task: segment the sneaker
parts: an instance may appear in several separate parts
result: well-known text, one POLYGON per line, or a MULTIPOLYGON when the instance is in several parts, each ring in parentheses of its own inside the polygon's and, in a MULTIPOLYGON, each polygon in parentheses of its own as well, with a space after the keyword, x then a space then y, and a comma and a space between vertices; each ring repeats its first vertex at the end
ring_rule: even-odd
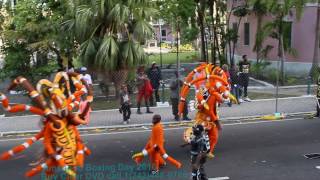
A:
POLYGON ((179 116, 177 116, 173 119, 176 121, 180 121, 180 120, 179 116))
POLYGON ((143 113, 139 110, 138 109, 137 114, 141 114, 143 113))
POLYGON ((132 119, 128 119, 127 122, 129 123, 131 120, 132 119))
POLYGON ((129 123, 127 121, 123 121, 124 126, 125 125, 129 123))
POLYGON ((153 170, 151 171, 152 175, 156 175, 159 171, 160 170, 153 170))
POLYGON ((183 120, 188 121, 192 120, 188 117, 184 117, 183 120))
POLYGON ((244 100, 240 98, 239 101, 239 103, 243 103, 244 101, 244 100))
POLYGON ((247 97, 245 97, 244 100, 250 102, 251 102, 251 99, 247 97))

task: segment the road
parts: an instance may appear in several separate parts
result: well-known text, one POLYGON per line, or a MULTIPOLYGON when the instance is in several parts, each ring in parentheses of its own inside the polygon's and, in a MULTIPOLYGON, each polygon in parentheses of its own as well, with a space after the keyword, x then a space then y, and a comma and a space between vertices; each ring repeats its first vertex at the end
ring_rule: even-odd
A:
MULTIPOLYGON (((206 165, 206 169, 210 178, 223 177, 228 177, 233 180, 318 180, 320 176, 320 170, 314 168, 320 164, 320 159, 310 160, 304 158, 303 155, 309 153, 320 152, 320 119, 300 119, 296 118, 291 120, 246 122, 233 124, 228 124, 224 125, 216 152, 216 156, 213 160, 209 160, 206 165)), ((142 149, 146 142, 149 134, 149 130, 142 130, 144 131, 101 134, 88 134, 84 135, 84 139, 92 150, 93 154, 86 159, 85 172, 80 173, 83 175, 81 179, 94 179, 94 177, 102 177, 99 179, 109 179, 113 175, 120 180, 135 179, 144 179, 142 178, 137 178, 137 172, 141 174, 149 172, 142 167, 140 171, 135 171, 131 168, 136 168, 135 164, 130 158, 133 153, 142 149), (131 175, 125 177, 126 173, 131 175)), ((189 179, 190 172, 188 148, 182 148, 180 147, 183 128, 165 130, 166 142, 166 147, 168 154, 179 160, 184 164, 183 168, 177 171, 173 166, 168 165, 161 170, 163 176, 159 178, 143 178, 146 179, 166 179, 185 180, 189 179)), ((10 161, 0 161, 0 175, 1 179, 22 179, 24 173, 27 169, 32 168, 28 164, 39 156, 41 143, 38 143, 23 154, 10 161)), ((0 151, 2 152, 17 144, 21 143, 22 139, 2 139, 0 142, 0 151)), ((41 179, 39 175, 33 179, 41 179)))

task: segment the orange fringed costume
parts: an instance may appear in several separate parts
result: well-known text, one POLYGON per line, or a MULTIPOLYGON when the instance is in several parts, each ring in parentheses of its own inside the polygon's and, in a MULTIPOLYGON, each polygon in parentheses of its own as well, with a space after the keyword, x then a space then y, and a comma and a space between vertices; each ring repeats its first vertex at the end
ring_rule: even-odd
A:
POLYGON ((158 115, 154 115, 153 119, 153 123, 152 132, 150 138, 142 152, 136 154, 132 157, 138 165, 142 162, 143 158, 144 157, 149 155, 151 163, 152 163, 153 170, 158 173, 160 166, 166 165, 165 160, 170 162, 172 164, 178 168, 182 167, 181 163, 176 160, 167 154, 164 148, 164 133, 163 128, 160 122, 162 116, 158 115))
MULTIPOLYGON (((229 84, 227 80, 227 77, 224 72, 221 68, 212 64, 208 64, 204 63, 199 66, 191 72, 189 74, 186 78, 183 86, 181 90, 181 97, 179 105, 179 114, 182 115, 186 96, 189 92, 191 86, 195 86, 196 90, 196 102, 195 104, 198 111, 196 114, 195 121, 196 124, 202 124, 207 130, 210 142, 210 154, 209 156, 213 157, 213 152, 218 140, 219 134, 218 132, 221 128, 217 111, 218 104, 230 99, 234 101, 234 97, 229 93, 229 84), (195 78, 195 74, 201 74, 203 75, 195 78), (199 86, 200 83, 203 86, 199 86)), ((190 129, 184 133, 191 133, 190 129)), ((184 136, 188 138, 190 136, 186 135, 184 136)))
POLYGON ((18 85, 20 85, 27 90, 35 106, 31 106, 22 104, 14 105, 10 105, 8 99, 4 94, 0 93, 0 98, 3 107, 6 111, 13 112, 29 111, 34 114, 44 117, 43 123, 43 127, 39 133, 22 144, 11 149, 1 155, 1 160, 7 160, 31 146, 35 142, 43 138, 44 150, 46 161, 30 170, 24 174, 28 177, 34 176, 44 170, 49 177, 53 173, 53 167, 60 167, 69 175, 68 179, 75 179, 75 170, 77 166, 83 167, 84 163, 84 154, 88 155, 91 154, 90 150, 84 145, 76 126, 80 124, 87 124, 84 117, 90 108, 90 105, 93 99, 92 88, 88 86, 82 75, 75 73, 70 73, 60 72, 56 74, 53 82, 45 79, 40 80, 35 88, 30 84, 28 80, 23 77, 19 77, 15 79, 8 89, 11 90, 18 85), (86 95, 87 105, 81 113, 77 113, 76 111, 79 107, 80 100, 82 95, 86 95), (70 83, 73 83, 77 90, 73 94, 70 90, 70 83))

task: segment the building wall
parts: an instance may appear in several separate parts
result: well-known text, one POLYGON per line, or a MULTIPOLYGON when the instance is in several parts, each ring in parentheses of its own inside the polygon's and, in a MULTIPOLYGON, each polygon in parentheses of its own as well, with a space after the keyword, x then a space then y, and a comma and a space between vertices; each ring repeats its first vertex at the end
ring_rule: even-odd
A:
MULTIPOLYGON (((168 25, 166 24, 161 26, 161 30, 165 30, 166 31, 166 35, 164 36, 162 36, 162 42, 166 42, 169 43, 174 42, 174 37, 172 32, 172 28, 168 25)), ((157 24, 152 25, 154 26, 154 30, 159 44, 160 38, 160 34, 161 36, 160 30, 160 26, 157 24)))
MULTIPOLYGON (((310 69, 311 65, 313 59, 316 30, 316 26, 317 4, 308 3, 304 9, 303 15, 300 20, 296 20, 294 10, 292 16, 286 16, 285 21, 292 22, 291 47, 297 51, 297 56, 295 56, 285 53, 286 70, 290 73, 300 73, 304 74, 310 69)), ((249 59, 256 60, 256 53, 252 51, 254 46, 255 40, 255 36, 257 29, 257 19, 254 14, 251 14, 243 18, 240 25, 238 34, 239 38, 238 42, 236 46, 236 50, 235 54, 239 57, 244 54, 247 54, 249 59), (244 45, 244 23, 248 23, 246 22, 250 23, 250 42, 249 46, 244 45)), ((268 55, 267 60, 274 61, 272 64, 275 65, 278 58, 277 56, 278 46, 277 40, 268 37, 265 41, 263 46, 270 45, 274 47, 268 55)), ((233 22, 238 22, 238 18, 231 15, 230 22, 231 27, 233 22)), ((273 20, 272 16, 267 16, 263 18, 263 23, 273 20)), ((237 1, 236 5, 241 3, 241 1, 237 1)), ((231 5, 229 0, 229 10, 231 5)), ((320 49, 318 48, 318 52, 320 49)))

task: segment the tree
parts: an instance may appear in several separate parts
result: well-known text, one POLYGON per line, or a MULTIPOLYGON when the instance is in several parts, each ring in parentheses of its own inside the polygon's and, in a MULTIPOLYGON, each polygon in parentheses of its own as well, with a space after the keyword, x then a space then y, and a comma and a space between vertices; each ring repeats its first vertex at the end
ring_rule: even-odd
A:
POLYGON ((291 14, 292 10, 295 9, 296 18, 299 20, 302 14, 304 6, 307 1, 308 0, 285 0, 280 2, 277 0, 261 0, 261 3, 265 3, 269 12, 276 18, 272 21, 267 23, 264 27, 265 32, 270 32, 271 37, 277 39, 278 43, 278 56, 281 63, 280 76, 282 86, 284 83, 285 76, 284 67, 284 52, 286 51, 290 51, 294 53, 293 49, 287 45, 289 45, 288 41, 290 40, 284 38, 284 34, 288 29, 289 28, 285 22, 283 21, 284 17, 290 14, 291 14))
POLYGON ((55 21, 57 16, 53 12, 44 1, 22 0, 13 9, 7 10, 8 14, 8 20, 4 27, 3 37, 4 41, 4 49, 5 55, 4 70, 1 72, 7 77, 15 77, 19 75, 23 75, 33 79, 37 78, 37 76, 45 76, 57 69, 56 64, 53 57, 48 57, 49 50, 48 46, 50 43, 54 44, 53 38, 56 32, 55 27, 57 27, 55 21))
MULTIPOLYGON (((265 39, 264 38, 265 35, 262 33, 264 33, 263 28, 263 17, 267 15, 268 11, 267 9, 267 5, 260 0, 250 0, 249 4, 252 6, 251 12, 253 12, 257 18, 257 24, 256 28, 257 30, 255 36, 255 42, 254 46, 253 51, 256 52, 256 60, 257 64, 259 63, 263 55, 263 43, 265 39)), ((270 46, 267 46, 265 50, 268 51, 270 50, 270 46)))
POLYGON ((154 2, 151 2, 147 0, 124 0, 112 1, 90 0, 92 1, 82 0, 69 7, 70 11, 74 11, 74 17, 64 23, 64 27, 74 34, 76 42, 80 44, 80 60, 90 68, 98 68, 102 72, 107 71, 116 86, 117 93, 120 87, 120 86, 126 79, 128 69, 140 64, 144 64, 146 57, 141 44, 153 35, 153 29, 149 22, 151 21, 151 17, 155 17, 158 13, 153 7, 154 2))

